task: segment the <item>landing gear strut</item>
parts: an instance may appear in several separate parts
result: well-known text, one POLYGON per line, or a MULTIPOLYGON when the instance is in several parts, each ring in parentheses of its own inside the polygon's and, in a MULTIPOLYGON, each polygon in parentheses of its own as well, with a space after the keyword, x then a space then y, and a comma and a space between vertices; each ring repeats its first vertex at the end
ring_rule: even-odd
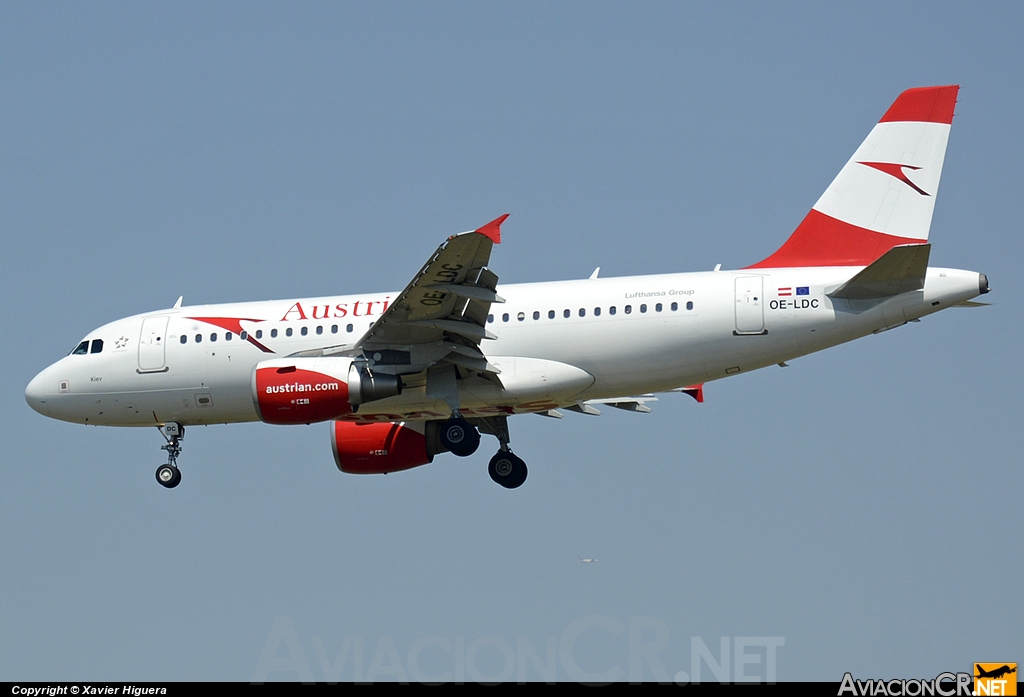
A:
POLYGON ((184 426, 171 422, 160 427, 160 432, 168 443, 160 448, 168 452, 168 463, 158 467, 156 471, 156 478, 159 484, 167 488, 174 488, 181 482, 181 474, 176 464, 177 458, 180 454, 182 449, 180 442, 184 437, 184 426))
POLYGON ((457 456, 464 457, 471 455, 476 451, 480 443, 480 435, 476 428, 469 423, 459 412, 455 411, 450 419, 441 425, 439 437, 444 447, 457 456))

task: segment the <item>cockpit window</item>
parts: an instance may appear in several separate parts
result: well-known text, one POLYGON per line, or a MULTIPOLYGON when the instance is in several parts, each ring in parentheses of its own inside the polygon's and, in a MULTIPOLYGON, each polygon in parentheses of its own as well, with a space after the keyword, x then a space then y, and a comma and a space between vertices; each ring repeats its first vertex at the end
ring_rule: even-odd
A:
POLYGON ((91 343, 91 353, 96 354, 101 353, 103 349, 103 339, 94 339, 91 343))
POLYGON ((82 341, 71 353, 71 355, 85 355, 88 353, 89 343, 88 341, 82 341))

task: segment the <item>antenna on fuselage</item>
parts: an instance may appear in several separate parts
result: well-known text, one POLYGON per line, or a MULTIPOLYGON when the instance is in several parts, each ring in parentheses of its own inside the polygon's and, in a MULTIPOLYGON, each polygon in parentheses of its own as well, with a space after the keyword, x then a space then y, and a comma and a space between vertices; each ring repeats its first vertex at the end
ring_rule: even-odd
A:
POLYGON ((172 309, 180 309, 183 301, 183 296, 180 296, 174 304, 172 309))
POLYGON ((597 267, 591 275, 590 274, 589 280, 593 280, 598 278, 598 275, 600 271, 600 267, 597 267))

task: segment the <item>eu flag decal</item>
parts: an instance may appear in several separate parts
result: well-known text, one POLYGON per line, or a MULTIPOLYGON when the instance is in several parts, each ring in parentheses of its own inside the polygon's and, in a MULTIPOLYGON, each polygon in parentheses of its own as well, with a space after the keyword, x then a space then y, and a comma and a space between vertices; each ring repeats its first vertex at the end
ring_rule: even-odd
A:
POLYGON ((796 295, 798 296, 805 295, 803 296, 809 295, 809 287, 803 286, 805 287, 796 287, 796 295))

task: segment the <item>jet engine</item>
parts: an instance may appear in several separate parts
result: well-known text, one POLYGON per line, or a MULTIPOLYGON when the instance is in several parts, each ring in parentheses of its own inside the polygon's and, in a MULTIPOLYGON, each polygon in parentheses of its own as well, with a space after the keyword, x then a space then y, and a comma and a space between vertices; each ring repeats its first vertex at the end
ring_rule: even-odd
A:
POLYGON ((252 373, 252 394, 257 413, 263 422, 275 424, 305 424, 335 419, 355 412, 359 405, 401 394, 401 381, 398 376, 370 373, 363 362, 349 358, 299 358, 275 359, 258 363, 252 373))
POLYGON ((429 433, 437 429, 428 428, 437 424, 431 422, 407 422, 397 423, 387 422, 357 423, 335 420, 331 433, 332 449, 337 467, 343 472, 357 474, 379 474, 404 470, 430 463, 439 450, 436 434, 429 433))

